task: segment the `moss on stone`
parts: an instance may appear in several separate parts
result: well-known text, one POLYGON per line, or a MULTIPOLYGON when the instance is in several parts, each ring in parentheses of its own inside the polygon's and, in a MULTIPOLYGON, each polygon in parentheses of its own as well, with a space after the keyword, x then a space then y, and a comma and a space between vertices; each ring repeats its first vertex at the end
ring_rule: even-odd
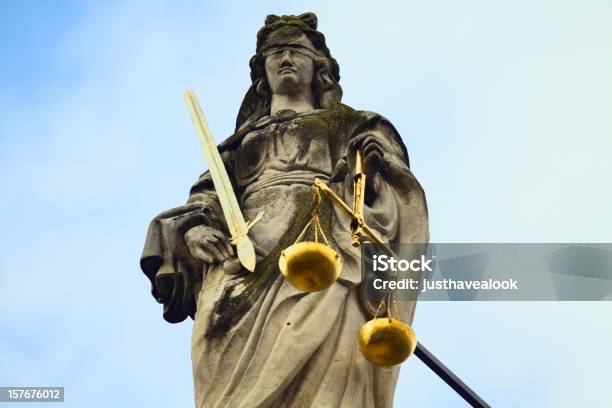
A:
MULTIPOLYGON (((280 273, 278 262, 281 252, 295 241, 310 218, 314 207, 311 196, 307 195, 300 201, 295 214, 295 221, 287 232, 281 238, 275 247, 265 258, 258 262, 255 273, 246 272, 235 277, 231 284, 225 288, 210 317, 209 328, 205 336, 210 339, 224 336, 248 311, 262 294, 269 289, 280 273)), ((305 127, 305 131, 312 129, 326 129, 330 140, 331 160, 336 161, 341 157, 345 147, 345 139, 339 143, 334 137, 345 137, 347 128, 353 126, 357 112, 345 105, 339 105, 334 109, 326 109, 314 115, 307 115, 300 118, 300 126, 305 127)), ((328 238, 332 243, 332 229, 333 205, 330 199, 324 195, 318 209, 321 225, 328 238)), ((313 240, 315 236, 311 227, 305 236, 303 240, 313 240)), ((240 141, 242 135, 236 135, 240 141)))

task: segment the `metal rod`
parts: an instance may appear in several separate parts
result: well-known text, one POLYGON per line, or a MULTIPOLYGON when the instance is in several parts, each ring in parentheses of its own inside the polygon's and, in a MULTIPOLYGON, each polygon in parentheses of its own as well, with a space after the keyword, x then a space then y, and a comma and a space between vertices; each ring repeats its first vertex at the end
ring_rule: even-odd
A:
POLYGON ((418 358, 441 378, 445 382, 452 388, 468 403, 473 407, 478 408, 490 408, 490 405, 488 404, 481 398, 466 384, 438 359, 421 343, 417 341, 417 345, 414 353, 418 358))

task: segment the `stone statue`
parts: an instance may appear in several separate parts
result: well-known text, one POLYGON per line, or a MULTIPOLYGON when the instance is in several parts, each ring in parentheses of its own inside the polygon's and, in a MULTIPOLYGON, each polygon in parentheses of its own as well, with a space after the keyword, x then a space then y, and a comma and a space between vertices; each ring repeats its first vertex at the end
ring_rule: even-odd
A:
MULTIPOLYGON (((355 110, 341 103, 339 66, 329 51, 313 13, 296 16, 268 16, 257 36, 256 54, 250 60, 252 84, 246 94, 237 117, 235 133, 218 146, 246 220, 264 210, 264 217, 248 232, 256 251, 257 265, 254 273, 241 269, 224 268, 224 261, 235 256, 228 239, 228 230, 208 171, 192 186, 187 204, 160 214, 150 224, 140 266, 152 283, 152 295, 164 306, 163 315, 168 322, 181 322, 188 316, 193 317, 192 356, 196 407, 391 407, 399 367, 383 368, 372 365, 359 353, 357 342, 359 327, 372 317, 378 305, 360 297, 360 250, 350 245, 350 221, 326 199, 319 207, 321 222, 332 247, 342 255, 343 269, 339 280, 326 290, 310 293, 300 292, 285 281, 277 268, 280 251, 293 243, 309 219, 312 208, 312 185, 315 177, 324 180, 346 203, 351 201, 355 150, 360 147, 367 177, 365 215, 369 225, 387 242, 428 242, 427 210, 424 192, 410 170, 407 150, 392 123, 376 113, 355 110)), ((402 319, 410 324, 414 311, 414 302, 401 305, 402 319)))

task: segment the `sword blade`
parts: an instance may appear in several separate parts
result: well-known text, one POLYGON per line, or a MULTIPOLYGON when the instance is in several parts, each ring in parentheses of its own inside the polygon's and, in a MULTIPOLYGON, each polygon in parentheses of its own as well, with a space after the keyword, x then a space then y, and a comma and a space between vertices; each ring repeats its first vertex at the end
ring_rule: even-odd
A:
POLYGON ((232 236, 232 243, 236 246, 238 258, 241 264, 250 271, 254 271, 256 261, 254 247, 247 234, 249 228, 243 216, 233 189, 226 169, 220 155, 216 144, 194 91, 188 90, 185 93, 185 101, 189 109, 191 118, 199 139, 205 159, 209 167, 209 171, 230 232, 232 236))

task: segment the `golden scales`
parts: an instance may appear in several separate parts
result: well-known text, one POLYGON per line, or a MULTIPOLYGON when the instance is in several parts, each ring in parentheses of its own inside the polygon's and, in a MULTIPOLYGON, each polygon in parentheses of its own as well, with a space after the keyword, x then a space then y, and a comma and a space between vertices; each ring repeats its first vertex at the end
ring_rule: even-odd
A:
MULTIPOLYGON (((372 241, 383 245, 386 250, 391 252, 377 234, 366 224, 363 214, 366 176, 363 170, 363 159, 361 150, 357 150, 356 154, 354 184, 353 210, 322 181, 314 178, 314 194, 315 208, 310 219, 294 243, 283 251, 279 258, 279 269, 288 282, 301 291, 310 292, 324 290, 333 284, 340 275, 342 264, 341 258, 337 252, 331 248, 320 224, 317 208, 321 198, 321 191, 327 194, 338 207, 351 218, 351 244, 356 247, 360 245, 361 235, 364 231, 372 241), (311 225, 314 229, 315 241, 300 242, 311 225), (319 233, 323 238, 325 244, 318 241, 319 233)), ((391 310, 394 305, 392 292, 389 292, 388 298, 387 317, 378 317, 379 311, 386 300, 382 300, 373 319, 365 323, 361 328, 359 334, 359 348, 365 359, 378 366, 389 367, 405 361, 415 350, 417 343, 415 334, 411 326, 391 316, 391 310)))

